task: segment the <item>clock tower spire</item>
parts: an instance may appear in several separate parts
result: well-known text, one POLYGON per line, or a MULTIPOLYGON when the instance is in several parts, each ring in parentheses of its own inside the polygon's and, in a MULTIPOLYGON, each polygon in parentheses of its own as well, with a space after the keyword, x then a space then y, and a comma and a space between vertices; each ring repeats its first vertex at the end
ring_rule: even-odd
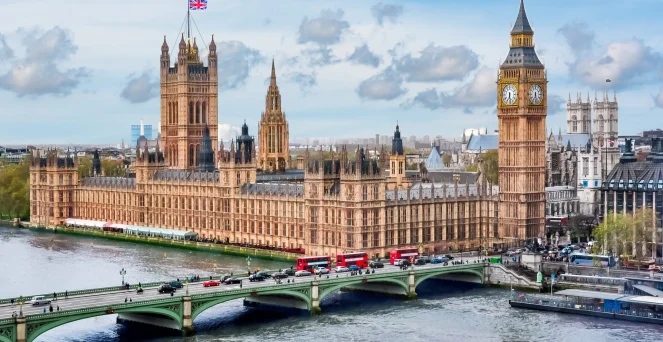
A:
POLYGON ((511 33, 511 42, 509 52, 500 68, 497 84, 498 100, 497 107, 499 127, 499 205, 498 234, 502 242, 513 243, 524 240, 543 237, 545 232, 545 123, 547 112, 547 78, 544 67, 535 52, 533 38, 534 32, 527 17, 523 0, 521 0, 518 14, 511 33))

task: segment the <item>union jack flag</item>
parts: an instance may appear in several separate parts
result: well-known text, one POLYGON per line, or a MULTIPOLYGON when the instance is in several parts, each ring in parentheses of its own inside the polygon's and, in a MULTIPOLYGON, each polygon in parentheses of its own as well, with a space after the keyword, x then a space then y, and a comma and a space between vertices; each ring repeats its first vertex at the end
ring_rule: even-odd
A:
POLYGON ((189 0, 189 6, 190 10, 205 10, 207 7, 207 0, 189 0))

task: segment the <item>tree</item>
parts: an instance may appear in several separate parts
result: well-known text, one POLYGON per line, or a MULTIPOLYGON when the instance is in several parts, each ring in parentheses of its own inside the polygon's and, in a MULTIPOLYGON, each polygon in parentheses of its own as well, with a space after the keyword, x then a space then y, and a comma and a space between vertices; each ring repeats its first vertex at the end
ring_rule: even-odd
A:
POLYGON ((579 215, 570 216, 568 223, 568 229, 571 238, 574 237, 578 238, 578 243, 580 238, 581 237, 586 237, 590 235, 591 225, 592 220, 593 221, 594 217, 590 215, 578 214, 579 215))
POLYGON ((495 185, 499 185, 498 161, 498 149, 489 150, 482 154, 482 158, 484 163, 484 170, 486 174, 486 178, 488 182, 495 185))
POLYGON ((442 155, 442 159, 443 163, 446 167, 449 167, 451 164, 452 160, 452 156, 446 153, 442 155))
POLYGON ((92 172, 92 158, 90 157, 79 157, 78 160, 78 176, 81 178, 90 176, 92 172))
POLYGON ((469 164, 471 165, 466 165, 465 170, 465 171, 470 172, 477 172, 478 170, 478 166, 475 164, 469 164))
POLYGON ((5 165, 0 168, 0 217, 28 219, 30 215, 29 180, 29 161, 25 160, 23 163, 16 165, 5 165))
POLYGON ((114 160, 103 159, 101 162, 101 167, 105 176, 114 177, 124 177, 126 174, 126 169, 123 162, 114 160))
POLYGON ((599 225, 594 229, 593 233, 595 240, 595 244, 593 248, 593 252, 605 254, 609 251, 612 251, 614 255, 622 256, 632 256, 638 258, 646 257, 652 254, 652 249, 656 247, 655 239, 661 239, 655 237, 655 217, 651 208, 638 208, 635 213, 615 213, 611 211, 599 225))

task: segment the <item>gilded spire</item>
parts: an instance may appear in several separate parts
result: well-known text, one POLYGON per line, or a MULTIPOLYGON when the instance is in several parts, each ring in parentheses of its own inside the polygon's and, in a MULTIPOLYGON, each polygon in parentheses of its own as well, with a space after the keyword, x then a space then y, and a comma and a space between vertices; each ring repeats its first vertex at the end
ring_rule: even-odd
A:
POLYGON ((517 34, 532 34, 534 33, 529 23, 525 10, 524 6, 524 2, 525 1, 521 0, 519 12, 515 23, 513 28, 511 32, 512 35, 517 34))

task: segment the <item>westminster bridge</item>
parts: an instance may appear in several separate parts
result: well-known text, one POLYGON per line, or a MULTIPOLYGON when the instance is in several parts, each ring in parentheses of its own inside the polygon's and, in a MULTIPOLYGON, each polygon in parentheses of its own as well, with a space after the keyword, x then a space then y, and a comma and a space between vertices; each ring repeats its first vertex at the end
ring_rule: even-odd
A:
MULTIPOLYGON (((44 332, 74 321, 116 313, 119 321, 126 320, 179 330, 188 335, 194 333, 193 320, 204 311, 214 306, 231 300, 244 298, 245 304, 262 304, 307 310, 315 314, 320 314, 320 301, 336 290, 343 289, 381 293, 409 298, 416 298, 416 287, 428 278, 437 278, 474 283, 513 284, 524 287, 531 287, 536 285, 498 264, 473 262, 460 265, 429 264, 405 270, 389 265, 370 274, 354 275, 347 273, 333 273, 322 276, 295 277, 294 283, 284 280, 279 285, 273 280, 250 282, 245 279, 239 284, 204 287, 201 283, 209 278, 187 284, 186 289, 178 290, 174 296, 158 293, 157 287, 164 282, 142 283, 143 294, 136 294, 136 284, 127 289, 123 287, 112 287, 68 292, 68 299, 64 293, 57 293, 57 301, 52 301, 53 307, 60 306, 62 311, 44 312, 44 306, 32 306, 27 302, 20 305, 8 299, 0 299, 0 342, 31 342, 44 332)), ((52 294, 42 294, 48 299, 54 298, 52 294)), ((32 295, 23 299, 28 302, 32 295)))

